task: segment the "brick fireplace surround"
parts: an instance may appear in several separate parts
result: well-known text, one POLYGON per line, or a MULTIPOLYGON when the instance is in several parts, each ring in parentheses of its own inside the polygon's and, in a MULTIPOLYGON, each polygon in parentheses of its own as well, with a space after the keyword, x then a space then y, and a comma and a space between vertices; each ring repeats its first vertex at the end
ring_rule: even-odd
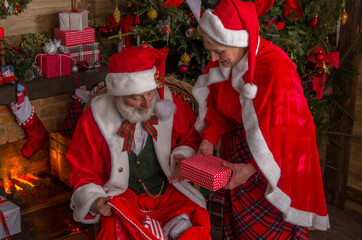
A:
MULTIPOLYGON (((16 85, 0 86, 0 180, 11 177, 15 174, 22 175, 32 174, 34 176, 39 176, 39 173, 50 172, 49 144, 47 144, 29 159, 24 158, 21 154, 20 149, 26 141, 27 136, 22 127, 17 124, 15 117, 9 107, 9 102, 16 102, 16 85)), ((71 76, 48 79, 36 79, 31 82, 26 83, 29 99, 37 115, 49 133, 56 132, 59 127, 63 122, 73 100, 72 96, 76 87, 75 78, 71 76)), ((94 70, 76 74, 79 86, 86 85, 89 90, 105 79, 106 71, 104 68, 99 70, 94 70)), ((37 211, 51 205, 52 199, 41 201, 33 200, 34 203, 30 206, 26 205, 20 206, 22 218, 27 219, 26 214, 37 211)), ((59 191, 59 194, 65 197, 58 196, 52 197, 54 199, 67 198, 62 201, 68 201, 71 193, 71 188, 68 186, 66 193, 59 191)), ((30 229, 24 229, 26 224, 24 221, 22 228, 22 235, 19 239, 23 237, 33 237, 34 233, 29 233, 30 229)), ((64 211, 71 215, 70 208, 64 211)), ((28 196, 34 197, 34 192, 28 196)), ((67 202, 64 207, 69 208, 67 202)), ((0 194, 4 194, 3 189, 0 194)), ((15 234, 13 239, 17 239, 15 234)))

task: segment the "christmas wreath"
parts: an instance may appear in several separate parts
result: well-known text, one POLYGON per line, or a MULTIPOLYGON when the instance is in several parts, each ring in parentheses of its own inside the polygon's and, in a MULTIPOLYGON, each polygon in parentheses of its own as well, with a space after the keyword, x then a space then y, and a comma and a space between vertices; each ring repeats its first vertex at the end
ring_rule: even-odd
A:
POLYGON ((13 14, 17 15, 23 11, 26 8, 27 4, 31 2, 31 0, 0 0, 1 7, 0 10, 0 16, 1 18, 5 18, 9 15, 13 15, 13 14))

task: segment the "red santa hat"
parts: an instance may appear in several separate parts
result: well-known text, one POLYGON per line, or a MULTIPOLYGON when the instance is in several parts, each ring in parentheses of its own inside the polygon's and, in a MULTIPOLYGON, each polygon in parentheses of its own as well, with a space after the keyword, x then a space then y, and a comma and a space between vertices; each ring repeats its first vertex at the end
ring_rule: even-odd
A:
POLYGON ((108 73, 106 77, 106 83, 109 94, 116 96, 122 96, 138 94, 155 89, 159 86, 158 91, 161 99, 163 99, 163 88, 164 80, 162 77, 165 73, 165 63, 168 52, 167 48, 160 49, 148 48, 131 47, 122 50, 122 51, 111 56, 109 59, 108 73), (158 80, 160 84, 156 85, 158 80))
POLYGON ((124 49, 120 52, 113 55, 109 58, 108 75, 107 73, 106 80, 107 90, 109 94, 116 96, 124 96, 143 93, 157 88, 157 91, 160 99, 156 105, 156 114, 161 119, 166 119, 172 115, 175 110, 175 106, 171 100, 164 100, 164 85, 165 65, 168 52, 168 48, 158 49, 149 47, 147 48, 140 48, 136 46, 124 49))
MULTIPOLYGON (((248 71, 244 76, 244 81, 252 86, 252 81, 254 73, 255 63, 255 59, 259 38, 259 23, 255 6, 252 2, 248 2, 237 0, 221 0, 217 7, 213 10, 207 8, 199 22, 199 26, 207 35, 220 44, 233 47, 249 47, 248 56, 248 71)), ((256 95, 256 88, 250 90, 252 95, 256 95)))

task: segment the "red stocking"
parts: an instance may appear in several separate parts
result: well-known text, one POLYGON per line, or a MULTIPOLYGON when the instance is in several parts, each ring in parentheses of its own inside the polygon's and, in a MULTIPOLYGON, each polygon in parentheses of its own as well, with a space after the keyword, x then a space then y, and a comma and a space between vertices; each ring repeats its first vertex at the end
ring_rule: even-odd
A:
MULTIPOLYGON (((27 96, 24 97, 19 94, 19 88, 18 89, 18 104, 10 103, 10 107, 12 111, 16 117, 18 122, 24 129, 27 135, 27 139, 26 143, 22 147, 21 151, 24 157, 28 159, 35 153, 40 150, 43 145, 47 143, 48 139, 48 133, 40 120, 34 111, 34 109, 29 100, 27 96), (20 99, 19 95, 22 97, 20 99)), ((22 91, 26 91, 24 89, 22 91)))

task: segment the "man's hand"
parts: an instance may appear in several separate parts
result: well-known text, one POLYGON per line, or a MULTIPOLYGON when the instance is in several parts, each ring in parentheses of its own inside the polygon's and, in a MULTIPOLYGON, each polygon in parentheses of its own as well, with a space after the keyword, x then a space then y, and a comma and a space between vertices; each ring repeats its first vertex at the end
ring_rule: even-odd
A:
POLYGON ((246 164, 242 163, 234 164, 228 162, 224 162, 223 165, 228 168, 232 169, 232 175, 230 180, 226 186, 223 188, 227 189, 231 190, 240 185, 244 184, 253 174, 257 172, 257 171, 252 164, 246 164))
POLYGON ((184 180, 180 175, 181 169, 181 161, 185 159, 184 155, 180 154, 176 154, 172 157, 174 157, 176 163, 175 168, 173 174, 170 178, 168 178, 169 183, 173 184, 173 183, 185 181, 184 180))
POLYGON ((208 140, 204 139, 201 143, 199 147, 198 154, 202 154, 207 156, 208 155, 213 155, 214 147, 214 145, 210 142, 208 140))
POLYGON ((110 197, 100 197, 95 200, 91 206, 90 210, 95 213, 100 214, 103 216, 110 216, 113 214, 112 209, 110 205, 106 204, 108 200, 112 199, 112 197, 108 196, 110 197))

